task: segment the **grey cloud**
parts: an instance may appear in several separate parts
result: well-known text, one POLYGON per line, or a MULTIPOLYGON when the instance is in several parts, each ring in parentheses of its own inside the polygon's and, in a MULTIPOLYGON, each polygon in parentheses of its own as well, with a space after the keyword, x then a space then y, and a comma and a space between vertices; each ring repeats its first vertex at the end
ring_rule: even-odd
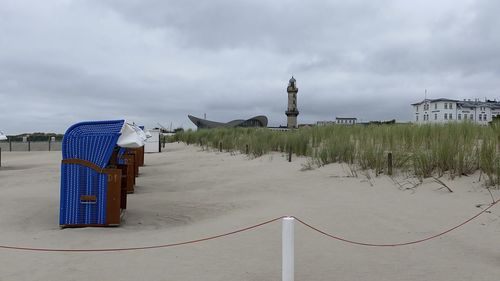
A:
MULTIPOLYGON (((189 0, 185 1, 173 1, 151 0, 147 1, 133 0, 120 1, 114 0, 100 1, 104 2, 112 9, 123 15, 127 19, 149 28, 157 28, 177 31, 185 46, 204 48, 270 48, 286 52, 307 51, 307 47, 328 43, 334 43, 333 40, 343 40, 354 37, 357 29, 366 29, 369 25, 369 21, 380 16, 381 7, 388 1, 373 3, 368 1, 288 1, 247 0, 239 1, 222 0, 204 1, 189 0), (341 31, 349 27, 351 34, 341 31)), ((335 48, 335 44, 330 44, 328 48, 335 48)))
POLYGON ((500 78, 500 38, 498 34, 500 2, 491 0, 353 1, 327 0, 312 1, 222 0, 205 1, 117 0, 26 2, 7 0, 0 5, 0 112, 0 129, 9 132, 44 130, 62 131, 73 122, 86 119, 128 118, 152 127, 158 122, 167 125, 192 127, 186 114, 201 116, 205 113, 212 119, 223 121, 263 114, 269 116, 270 126, 285 124, 286 84, 292 73, 297 79, 299 87, 298 102, 300 123, 311 123, 340 116, 354 116, 364 120, 410 119, 410 103, 423 98, 425 88, 429 97, 470 98, 499 98, 500 78))

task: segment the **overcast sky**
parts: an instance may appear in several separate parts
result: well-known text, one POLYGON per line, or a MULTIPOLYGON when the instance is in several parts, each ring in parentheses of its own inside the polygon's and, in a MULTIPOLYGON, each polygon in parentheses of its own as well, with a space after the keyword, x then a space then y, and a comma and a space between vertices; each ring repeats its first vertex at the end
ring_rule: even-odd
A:
POLYGON ((9 134, 38 131, 63 133, 68 126, 81 120, 126 119, 152 128, 158 122, 167 127, 195 127, 186 116, 190 114, 217 121, 226 121, 266 114, 271 126, 286 125, 287 85, 292 74, 297 78, 299 123, 310 123, 342 117, 356 117, 364 121, 394 119, 407 122, 412 117, 410 103, 423 99, 426 88, 429 98, 500 98, 500 0, 421 0, 417 1, 325 0, 312 1, 286 0, 176 0, 0 0, 0 129, 9 134))

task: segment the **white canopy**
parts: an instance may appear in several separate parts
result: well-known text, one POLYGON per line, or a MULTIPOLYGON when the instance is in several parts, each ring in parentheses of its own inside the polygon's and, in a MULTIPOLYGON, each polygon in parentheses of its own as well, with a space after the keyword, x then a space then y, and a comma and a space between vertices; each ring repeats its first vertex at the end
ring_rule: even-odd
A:
POLYGON ((147 138, 146 133, 136 125, 125 122, 123 126, 121 131, 121 135, 118 140, 117 143, 118 146, 126 148, 136 148, 144 146, 147 138))
POLYGON ((8 139, 6 135, 1 131, 0 132, 0 140, 7 140, 8 139))

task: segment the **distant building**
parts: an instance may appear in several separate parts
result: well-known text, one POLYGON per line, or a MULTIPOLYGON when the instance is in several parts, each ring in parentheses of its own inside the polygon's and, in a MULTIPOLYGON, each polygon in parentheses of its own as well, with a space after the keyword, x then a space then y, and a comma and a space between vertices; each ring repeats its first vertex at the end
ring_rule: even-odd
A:
POLYGON ((317 121, 316 125, 319 126, 327 126, 336 124, 336 121, 328 121, 324 120, 326 121, 317 121))
POLYGON ((469 100, 465 100, 461 101, 452 99, 442 98, 437 99, 425 99, 420 102, 412 104, 414 117, 413 121, 418 124, 435 123, 462 122, 467 121, 485 125, 492 121, 495 117, 500 116, 500 102, 490 100, 480 101, 477 99, 473 101, 469 100))
POLYGON ((297 128, 297 117, 299 114, 299 112, 297 108, 297 95, 298 89, 296 85, 296 81, 294 77, 292 76, 287 87, 288 97, 288 107, 286 112, 285 113, 287 117, 287 127, 290 128, 297 128))
POLYGON ((337 124, 346 125, 353 125, 357 124, 357 118, 351 118, 353 117, 348 118, 340 117, 336 117, 335 123, 337 124))
POLYGON ((209 129, 213 128, 232 127, 267 127, 268 121, 267 116, 258 116, 245 120, 241 119, 235 120, 225 123, 224 123, 198 118, 188 114, 188 118, 196 125, 198 129, 209 129))

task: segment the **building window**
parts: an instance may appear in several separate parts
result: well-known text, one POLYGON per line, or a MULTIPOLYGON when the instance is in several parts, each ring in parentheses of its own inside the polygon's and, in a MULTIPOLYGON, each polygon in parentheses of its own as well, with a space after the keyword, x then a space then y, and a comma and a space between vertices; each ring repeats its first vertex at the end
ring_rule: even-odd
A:
POLYGON ((452 109, 452 103, 449 103, 449 109, 452 109))
MULTIPOLYGON (((444 115, 444 119, 447 120, 448 118, 448 116, 446 112, 444 115)), ((444 104, 446 105, 446 103, 444 104)), ((445 107, 446 107, 447 106, 445 106, 445 107)))
POLYGON ((470 120, 471 120, 475 119, 473 118, 473 114, 470 115, 470 120))
POLYGON ((435 109, 437 109, 437 103, 435 103, 435 109))
POLYGON ((479 114, 479 121, 482 121, 482 114, 479 114))
POLYGON ((444 109, 448 109, 448 104, 446 103, 444 103, 444 109))
POLYGON ((437 120, 437 114, 434 114, 434 120, 437 120))
POLYGON ((449 119, 452 120, 453 118, 452 119, 452 114, 450 112, 449 117, 449 119))
POLYGON ((416 115, 416 121, 420 120, 418 119, 418 115, 416 115))
POLYGON ((468 116, 467 114, 464 114, 464 120, 467 120, 468 116))
POLYGON ((418 105, 417 104, 416 109, 417 113, 419 109, 418 105))
POLYGON ((461 120, 461 114, 458 114, 458 120, 461 120))

